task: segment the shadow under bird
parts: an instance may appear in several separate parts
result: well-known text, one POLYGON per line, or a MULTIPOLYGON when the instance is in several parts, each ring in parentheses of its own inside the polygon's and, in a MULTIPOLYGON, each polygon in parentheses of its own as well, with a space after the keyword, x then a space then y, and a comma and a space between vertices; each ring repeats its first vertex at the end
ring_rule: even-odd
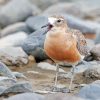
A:
POLYGON ((74 77, 74 71, 75 67, 79 62, 83 61, 84 57, 89 54, 89 51, 88 50, 86 41, 84 37, 80 31, 71 29, 69 28, 65 19, 61 16, 51 16, 49 17, 48 18, 48 24, 42 27, 42 28, 44 27, 48 27, 48 33, 47 31, 46 36, 44 44, 44 49, 47 55, 56 63, 56 67, 57 67, 56 71, 55 86, 53 87, 57 87, 57 78, 59 70, 59 66, 62 62, 68 64, 72 65, 73 69, 72 71, 72 75, 69 87, 69 93, 71 90, 72 84, 74 77))

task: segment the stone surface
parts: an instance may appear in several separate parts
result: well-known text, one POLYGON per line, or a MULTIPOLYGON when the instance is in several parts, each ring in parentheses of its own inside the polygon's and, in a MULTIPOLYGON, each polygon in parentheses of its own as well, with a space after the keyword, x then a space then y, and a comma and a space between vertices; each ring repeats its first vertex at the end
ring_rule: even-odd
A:
POLYGON ((100 44, 98 44, 94 46, 90 52, 93 57, 94 60, 96 60, 100 61, 100 44))
POLYGON ((21 93, 23 94, 19 94, 11 97, 7 99, 4 100, 44 100, 44 96, 39 94, 33 93, 21 93))
POLYGON ((40 13, 40 9, 35 6, 35 5, 30 3, 29 0, 11 0, 7 5, 3 6, 0 12, 0 25, 3 27, 16 22, 25 20, 26 18, 32 15, 36 15, 40 13), (23 6, 23 10, 22 8, 23 6))
MULTIPOLYGON (((16 81, 13 79, 6 77, 0 77, 0 86, 6 87, 5 88, 10 86, 16 84, 16 81)), ((2 92, 1 90, 0 92, 2 92)))
MULTIPOLYGON (((37 64, 37 68, 38 67, 45 70, 51 70, 56 71, 56 66, 50 64, 46 62, 41 62, 37 64)), ((63 69, 59 68, 59 72, 65 72, 63 69)))
POLYGON ((0 74, 1 74, 7 77, 15 79, 17 78, 15 76, 10 69, 4 64, 1 62, 0 63, 0 74))
POLYGON ((59 2, 47 8, 44 12, 44 13, 48 15, 55 14, 62 14, 60 13, 70 14, 86 20, 87 20, 97 21, 98 23, 98 19, 100 22, 99 18, 100 20, 100 12, 99 14, 100 6, 99 5, 100 1, 99 0, 93 1, 95 0, 89 0, 85 1, 83 0, 79 0, 77 1, 73 0, 73 3, 66 2, 62 3, 64 2, 59 2), (91 7, 88 6, 92 5, 91 6, 91 7))
POLYGON ((48 21, 47 17, 43 16, 37 16, 33 17, 29 17, 26 21, 26 25, 31 29, 34 31, 40 29, 40 28, 48 23, 48 21))
POLYGON ((87 43, 87 45, 90 51, 95 45, 95 42, 91 39, 86 39, 87 43))
MULTIPOLYGON (((81 98, 76 96, 72 96, 68 94, 64 94, 64 93, 48 94, 48 95, 47 94, 44 100, 84 100, 84 99, 81 98)), ((85 100, 86 100, 86 99, 85 100)))
MULTIPOLYGON (((76 66, 74 70, 75 76, 74 81, 77 83, 81 83, 79 84, 85 83, 86 83, 86 84, 94 81, 99 79, 99 77, 100 71, 99 73, 100 66, 100 62, 92 61, 90 62, 85 62, 84 64, 80 64, 76 66)), ((71 68, 69 72, 68 70, 66 74, 64 73, 60 74, 59 76, 60 80, 62 78, 66 78, 67 79, 72 77, 72 73, 70 72, 74 69, 71 68)))
POLYGON ((29 35, 24 41, 22 45, 23 50, 29 55, 33 55, 35 57, 36 61, 39 61, 44 60, 48 58, 43 49, 44 39, 45 39, 45 35, 48 30, 47 28, 43 28, 43 29, 38 30, 35 32, 29 35))
POLYGON ((23 48, 17 47, 10 47, 6 48, 0 49, 0 61, 1 61, 6 64, 9 65, 17 65, 15 66, 19 65, 18 66, 25 64, 29 63, 28 62, 28 57, 26 53, 21 49, 23 48))
POLYGON ((99 13, 100 7, 99 5, 100 1, 98 0, 93 1, 95 0, 89 0, 83 1, 85 0, 80 0, 80 1, 75 3, 81 8, 84 13, 85 14, 84 19, 89 20, 96 21, 100 16, 100 11, 99 13), (91 6, 91 7, 88 6, 92 5, 91 6))
POLYGON ((85 21, 75 17, 65 14, 62 16, 64 16, 67 22, 69 27, 80 30, 81 32, 85 34, 85 33, 92 34, 96 34, 98 29, 98 32, 100 32, 100 24, 99 24, 95 22, 89 21, 85 21))
POLYGON ((99 100, 100 98, 100 81, 99 84, 93 82, 93 83, 88 85, 84 87, 79 91, 78 96, 79 96, 85 99, 86 100, 86 99, 89 100, 99 100))
POLYGON ((92 81, 99 80, 100 78, 100 65, 99 63, 96 67, 96 64, 93 68, 91 65, 91 68, 89 68, 83 72, 84 79, 86 82, 87 83, 94 82, 92 81))
POLYGON ((2 48, 12 46, 16 46, 21 45, 23 41, 27 38, 28 35, 24 32, 17 32, 19 33, 14 33, 11 35, 9 35, 0 39, 0 48, 2 48))
POLYGON ((7 87, 2 91, 0 91, 0 95, 11 93, 20 93, 29 92, 33 92, 31 84, 28 82, 18 82, 20 83, 16 83, 8 87, 7 87))
POLYGON ((22 31, 28 33, 30 33, 30 30, 24 22, 19 22, 8 26, 1 30, 0 35, 2 37, 12 34, 18 32, 22 31))
MULTIPOLYGON (((30 0, 31 2, 35 4, 40 8, 43 10, 44 10, 53 5, 60 2, 74 2, 75 0, 44 0, 46 1, 40 0, 30 0)), ((78 1, 79 1, 81 0, 76 0, 78 1)))
POLYGON ((50 15, 48 16, 52 15, 56 15, 65 14, 69 14, 79 17, 83 17, 84 15, 84 13, 80 7, 80 6, 73 3, 69 3, 65 2, 63 3, 59 3, 51 6, 47 9, 45 10, 43 14, 46 15, 50 15), (59 9, 58 10, 58 8, 59 8, 59 9))
POLYGON ((25 77, 23 73, 17 72, 13 72, 13 76, 14 74, 16 78, 23 78, 27 79, 26 75, 25 77))
POLYGON ((95 43, 98 44, 100 43, 100 31, 98 29, 97 31, 96 38, 95 39, 95 43))

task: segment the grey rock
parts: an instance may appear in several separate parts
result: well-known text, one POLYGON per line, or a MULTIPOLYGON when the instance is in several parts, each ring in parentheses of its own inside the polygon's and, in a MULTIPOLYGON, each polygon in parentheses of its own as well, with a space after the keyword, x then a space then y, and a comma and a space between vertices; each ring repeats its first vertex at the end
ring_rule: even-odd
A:
MULTIPOLYGON (((56 66, 50 64, 46 62, 41 62, 37 64, 37 68, 38 67, 44 70, 49 70, 56 71, 56 66)), ((59 72, 65 72, 63 69, 59 68, 59 72)))
POLYGON ((4 48, 0 49, 0 61, 1 61, 6 64, 9 65, 17 65, 15 66, 19 65, 18 66, 25 64, 29 63, 28 62, 28 58, 27 54, 23 51, 21 47, 6 47, 8 48, 4 48))
POLYGON ((23 94, 19 94, 11 97, 5 100, 44 100, 44 96, 39 94, 33 93, 21 93, 23 94))
POLYGON ((30 33, 30 30, 24 22, 19 22, 8 26, 1 30, 0 34, 1 36, 2 37, 15 33, 22 31, 28 33, 30 33))
POLYGON ((40 9, 35 6, 35 5, 30 3, 29 0, 11 0, 7 5, 3 6, 0 12, 0 25, 3 27, 16 22, 25 20, 27 18, 30 16, 39 14, 40 13, 40 9))
POLYGON ((0 46, 1 48, 13 46, 17 46, 22 44, 22 43, 27 37, 28 36, 27 33, 23 32, 17 32, 19 33, 14 33, 11 35, 9 35, 0 39, 0 46))
MULTIPOLYGON (((79 77, 79 73, 81 78, 82 75, 82 79, 80 79, 86 82, 86 83, 90 83, 91 80, 93 82, 95 79, 96 78, 92 79, 95 75, 96 77, 96 70, 95 69, 98 69, 100 66, 99 62, 95 61, 90 61, 92 62, 85 62, 84 64, 82 63, 79 64, 75 67, 74 72, 76 75, 76 79, 80 78, 79 77), (93 71, 89 71, 93 69, 94 69, 93 73, 91 72, 93 71), (90 76, 89 77, 89 75, 90 75, 90 76)), ((73 77, 72 76, 72 73, 71 73, 73 69, 71 67, 71 71, 69 71, 66 75, 65 73, 60 75, 60 77, 69 78, 73 77)), ((99 77, 98 75, 97 80, 99 77)))
POLYGON ((26 75, 25 77, 23 73, 17 72, 13 72, 13 73, 16 77, 17 78, 23 78, 27 79, 26 75))
POLYGON ((88 100, 99 100, 100 98, 100 82, 99 84, 95 83, 91 83, 93 84, 90 84, 84 87, 79 91, 78 96, 88 100))
POLYGON ((90 21, 85 21, 72 16, 66 14, 62 15, 64 16, 67 22, 69 27, 80 30, 84 35, 85 33, 92 34, 96 34, 98 29, 99 32, 100 30, 100 24, 90 21))
POLYGON ((73 15, 79 17, 84 17, 84 13, 80 7, 80 6, 73 3, 69 3, 67 2, 61 3, 62 2, 58 3, 49 7, 44 11, 43 15, 50 15, 48 16, 53 15, 67 14, 73 15), (58 10, 58 8, 59 8, 59 9, 58 10))
MULTIPOLYGON (((86 39, 89 52, 93 49, 94 46, 95 48, 95 44, 94 40, 90 39, 86 39)), ((90 53, 89 55, 85 56, 84 60, 87 61, 93 61, 94 60, 92 54, 90 53)))
MULTIPOLYGON (((91 51, 94 46, 95 48, 95 44, 94 40, 90 39, 86 39, 87 45, 89 51, 90 53, 90 49, 91 51)), ((93 61, 93 55, 92 57, 91 52, 89 55, 85 56, 84 60, 87 61, 93 61)))
POLYGON ((6 77, 0 77, 0 85, 1 87, 0 88, 2 88, 2 86, 6 88, 12 86, 10 85, 14 85, 17 81, 13 79, 6 77))
MULTIPOLYGON (((44 0, 46 1, 40 0, 30 0, 31 2, 37 5, 37 6, 43 10, 44 10, 53 5, 60 2, 77 2, 74 0, 44 0)), ((79 0, 78 0, 76 1, 81 1, 79 0)))
POLYGON ((84 79, 86 82, 87 83, 93 82, 94 81, 100 79, 100 64, 96 65, 93 67, 92 65, 91 68, 86 69, 83 73, 84 79))
POLYGON ((87 44, 89 51, 95 46, 95 42, 91 39, 86 39, 87 43, 87 44))
POLYGON ((47 8, 44 12, 44 13, 48 15, 55 14, 55 15, 58 14, 65 13, 66 14, 70 14, 74 16, 76 16, 83 19, 91 20, 94 21, 92 20, 96 21, 99 17, 100 19, 100 11, 99 13, 100 9, 100 6, 99 5, 100 1, 99 0, 93 1, 95 0, 85 0, 87 1, 81 0, 76 0, 78 1, 73 0, 71 1, 75 1, 73 3, 65 2, 61 3, 63 2, 57 3, 47 8), (91 6, 91 7, 88 6, 92 5, 91 6))
POLYGON ((94 60, 96 60, 100 61, 100 44, 98 44, 94 46, 90 52, 93 57, 94 60))
POLYGON ((2 74, 7 77, 15 79, 17 78, 15 76, 10 69, 4 64, 1 62, 0 63, 0 74, 2 74))
POLYGON ((85 100, 87 99, 83 99, 77 96, 72 95, 74 96, 72 96, 68 94, 64 93, 57 93, 55 94, 50 94, 46 95, 44 100, 85 100))
POLYGON ((24 51, 29 55, 31 55, 35 57, 36 61, 39 61, 44 60, 48 58, 43 49, 44 40, 45 38, 45 34, 47 33, 48 29, 47 28, 43 28, 41 29, 40 29, 35 32, 34 32, 27 37, 24 41, 22 45, 21 45, 24 51))
POLYGON ((97 32, 95 40, 94 40, 96 44, 99 44, 100 42, 100 30, 97 30, 97 32))
POLYGON ((17 83, 9 87, 8 87, 0 93, 0 95, 11 93, 18 93, 29 92, 33 92, 31 84, 27 82, 21 82, 17 83))
POLYGON ((47 17, 43 16, 36 16, 34 17, 30 17, 26 20, 26 24, 30 29, 34 31, 40 29, 42 26, 47 24, 48 22, 48 21, 47 17))
POLYGON ((11 86, 15 84, 16 84, 16 80, 11 78, 5 77, 0 77, 0 93, 1 93, 11 86))
POLYGON ((84 19, 95 21, 100 17, 100 11, 99 13, 100 9, 100 6, 99 5, 100 1, 98 0, 93 1, 95 0, 89 0, 83 1, 85 0, 81 0, 78 2, 76 2, 76 5, 80 6, 80 7, 84 13, 85 14, 84 19), (92 5, 91 6, 91 7, 88 6, 92 5))
POLYGON ((2 91, 3 91, 7 88, 4 86, 0 86, 0 93, 2 93, 2 91))
POLYGON ((40 0, 30 0, 31 2, 35 4, 40 8, 43 10, 47 8, 51 5, 58 2, 60 0, 44 0, 46 1, 40 0))
POLYGON ((75 71, 75 73, 82 73, 87 70, 91 68, 98 67, 99 67, 99 62, 95 61, 90 61, 92 62, 85 62, 84 64, 80 64, 76 66, 75 71))

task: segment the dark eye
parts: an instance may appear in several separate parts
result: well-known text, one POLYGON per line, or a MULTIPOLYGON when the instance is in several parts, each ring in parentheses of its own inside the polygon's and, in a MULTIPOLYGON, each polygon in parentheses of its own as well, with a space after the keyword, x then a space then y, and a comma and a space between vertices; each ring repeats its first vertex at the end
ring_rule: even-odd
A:
POLYGON ((58 22, 58 23, 62 21, 60 19, 56 21, 58 22))

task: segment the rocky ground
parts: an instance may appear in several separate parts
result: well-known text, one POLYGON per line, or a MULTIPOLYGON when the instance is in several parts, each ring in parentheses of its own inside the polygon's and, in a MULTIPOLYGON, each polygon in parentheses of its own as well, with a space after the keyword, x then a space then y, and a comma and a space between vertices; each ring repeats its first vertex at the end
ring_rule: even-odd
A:
POLYGON ((75 100, 100 100, 100 5, 100 1, 98 0, 49 0, 11 0, 0 0, 0 100, 56 100, 70 100, 68 99, 75 100), (47 28, 40 28, 48 22, 47 17, 52 15, 63 15, 66 20, 69 27, 71 28, 80 30, 86 38, 90 52, 90 55, 85 58, 85 63, 78 64, 75 70, 75 77, 73 82, 72 93, 66 93, 67 91, 66 87, 68 88, 71 76, 71 67, 64 64, 60 65, 60 70, 58 78, 58 83, 59 91, 52 92, 53 84, 54 86, 55 74, 56 68, 54 62, 44 53, 43 47, 45 36, 47 32, 47 28))

